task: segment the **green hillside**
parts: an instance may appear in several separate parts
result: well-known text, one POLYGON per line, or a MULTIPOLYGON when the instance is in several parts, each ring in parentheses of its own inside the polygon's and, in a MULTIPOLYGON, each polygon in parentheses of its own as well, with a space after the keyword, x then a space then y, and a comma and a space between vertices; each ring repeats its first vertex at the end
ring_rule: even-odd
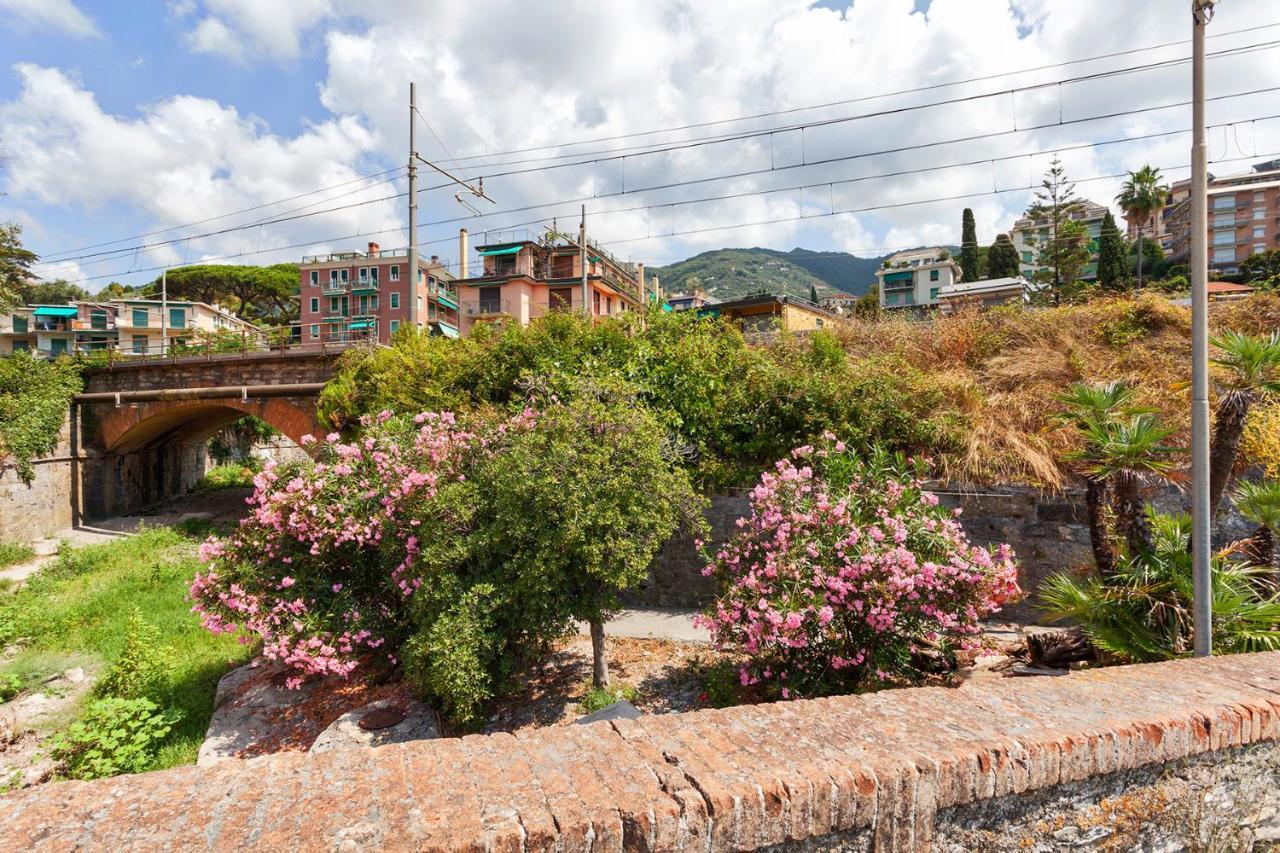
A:
POLYGON ((866 259, 840 252, 819 252, 797 248, 787 252, 757 247, 713 250, 665 267, 650 268, 651 272, 659 276, 666 293, 686 292, 698 284, 709 294, 722 301, 739 298, 762 291, 780 295, 809 298, 812 287, 821 296, 840 291, 861 295, 875 283, 874 273, 882 261, 879 257, 866 259))

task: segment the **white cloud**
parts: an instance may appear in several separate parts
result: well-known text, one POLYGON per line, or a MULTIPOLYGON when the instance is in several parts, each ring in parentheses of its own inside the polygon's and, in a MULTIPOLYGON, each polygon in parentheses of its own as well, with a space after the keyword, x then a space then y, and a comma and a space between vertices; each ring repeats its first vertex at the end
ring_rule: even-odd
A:
MULTIPOLYGON (((237 60, 252 56, 282 61, 294 59, 300 54, 302 35, 333 12, 330 0, 274 0, 270 3, 259 0, 205 0, 204 7, 207 13, 187 35, 187 42, 195 51, 218 54, 237 60)), ((170 7, 175 17, 189 17, 195 13, 195 4, 189 1, 170 7)))
POLYGON ((218 18, 210 17, 202 20, 186 35, 187 43, 195 52, 215 54, 238 61, 243 59, 245 55, 243 41, 218 18))
POLYGON ((101 34, 94 22, 70 0, 0 0, 0 18, 10 18, 16 26, 35 31, 54 30, 79 38, 97 37, 101 34))

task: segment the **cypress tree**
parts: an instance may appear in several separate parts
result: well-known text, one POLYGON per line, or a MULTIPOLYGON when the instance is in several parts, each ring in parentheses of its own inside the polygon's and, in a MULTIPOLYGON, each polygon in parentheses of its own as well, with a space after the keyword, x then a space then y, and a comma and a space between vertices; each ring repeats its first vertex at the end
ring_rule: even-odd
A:
POLYGON ((816 289, 816 285, 811 284, 810 293, 810 301, 816 304, 820 301, 816 289))
POLYGON ((962 281, 974 281, 978 279, 981 273, 974 215, 970 208, 964 208, 962 215, 962 225, 961 248, 959 263, 962 270, 962 281))
POLYGON ((1109 210, 1105 215, 1101 227, 1099 238, 1099 249, 1097 273, 1098 282, 1104 289, 1116 291, 1127 290, 1129 285, 1129 266, 1124 239, 1112 214, 1109 210))
POLYGON ((996 278, 1015 277, 1020 275, 1020 269, 1018 253, 1007 233, 998 234, 988 251, 988 278, 996 278))

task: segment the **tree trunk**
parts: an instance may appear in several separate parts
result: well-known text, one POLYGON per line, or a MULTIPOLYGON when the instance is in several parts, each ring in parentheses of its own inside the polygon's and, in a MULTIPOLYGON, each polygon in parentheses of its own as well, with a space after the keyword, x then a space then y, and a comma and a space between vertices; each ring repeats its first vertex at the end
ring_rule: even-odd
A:
POLYGON ((1052 631, 1035 632, 1027 634, 1027 647, 1032 665, 1053 668, 1061 668, 1072 662, 1094 660, 1097 652, 1079 627, 1062 632, 1052 631))
POLYGON ((1210 463, 1209 508, 1210 519, 1216 514, 1236 463, 1240 443, 1251 402, 1248 397, 1241 394, 1227 394, 1220 402, 1215 413, 1215 422, 1212 439, 1210 463))
POLYGON ((606 641, 603 622, 594 620, 589 623, 593 660, 593 687, 607 690, 610 686, 606 647, 606 641))
POLYGON ((1115 555, 1112 548, 1104 512, 1107 492, 1107 484, 1105 480, 1091 477, 1086 479, 1086 492, 1085 496, 1092 550, 1097 570, 1100 576, 1106 578, 1115 571, 1115 555))
POLYGON ((1143 237, 1142 228, 1145 226, 1140 224, 1139 229, 1137 247, 1137 264, 1136 268, 1138 289, 1142 289, 1143 281, 1143 237))
POLYGON ((1130 474, 1122 474, 1116 478, 1115 490, 1116 510, 1120 526, 1125 537, 1130 557, 1152 552, 1154 548, 1153 535, 1147 520, 1137 478, 1130 474))
POLYGON ((1262 524, 1245 542, 1242 550, 1250 562, 1260 567, 1275 568, 1275 534, 1271 527, 1262 524))

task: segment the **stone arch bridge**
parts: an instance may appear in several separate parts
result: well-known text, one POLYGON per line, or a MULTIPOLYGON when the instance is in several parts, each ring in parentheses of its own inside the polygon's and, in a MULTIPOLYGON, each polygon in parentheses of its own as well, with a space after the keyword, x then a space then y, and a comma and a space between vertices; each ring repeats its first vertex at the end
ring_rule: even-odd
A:
POLYGON ((80 521, 90 521, 128 512, 187 491, 206 471, 206 443, 216 432, 244 415, 256 415, 297 444, 304 435, 321 431, 316 409, 320 392, 335 370, 338 351, 297 349, 112 364, 86 369, 84 392, 75 397, 71 417, 73 501, 80 521))

